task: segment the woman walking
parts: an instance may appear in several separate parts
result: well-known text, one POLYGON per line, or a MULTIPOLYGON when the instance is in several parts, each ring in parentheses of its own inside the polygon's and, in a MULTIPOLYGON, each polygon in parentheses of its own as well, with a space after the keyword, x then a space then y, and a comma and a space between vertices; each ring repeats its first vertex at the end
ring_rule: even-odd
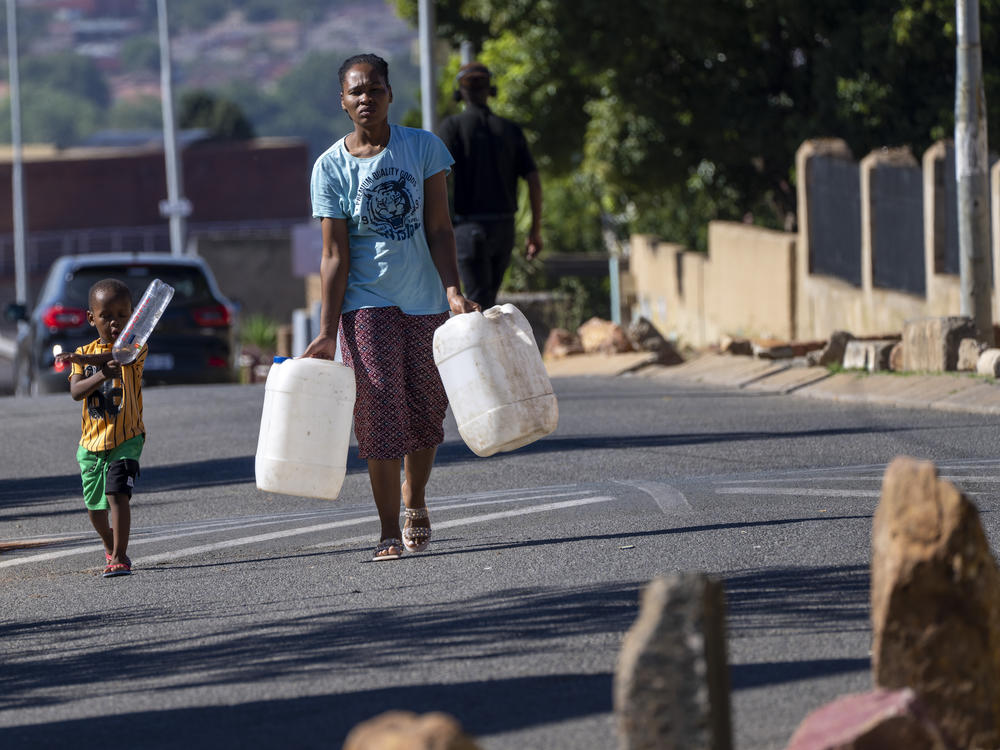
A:
POLYGON ((342 108, 354 123, 353 130, 330 147, 314 164, 311 186, 313 216, 320 219, 323 245, 321 265, 322 297, 321 330, 303 356, 334 359, 338 328, 345 365, 354 368, 357 390, 353 423, 361 457, 367 460, 370 483, 382 526, 373 560, 399 559, 404 550, 425 550, 432 532, 424 495, 442 433, 447 400, 432 354, 433 333, 450 316, 480 309, 460 292, 454 235, 449 213, 446 178, 453 159, 438 137, 426 131, 389 124, 388 111, 392 98, 387 62, 374 54, 349 57, 339 69, 342 108), (405 526, 399 527, 400 500, 405 504, 405 526))

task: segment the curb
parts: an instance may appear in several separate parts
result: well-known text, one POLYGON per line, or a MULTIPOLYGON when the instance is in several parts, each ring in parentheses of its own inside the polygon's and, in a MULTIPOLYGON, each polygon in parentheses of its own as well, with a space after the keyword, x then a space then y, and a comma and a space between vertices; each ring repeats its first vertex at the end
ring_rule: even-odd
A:
POLYGON ((627 362, 621 359, 630 355, 601 356, 596 363, 593 355, 575 355, 551 363, 550 378, 571 375, 617 375, 631 373, 644 377, 739 389, 761 394, 788 395, 854 404, 862 403, 901 408, 913 408, 984 414, 1000 414, 1000 383, 982 379, 966 373, 928 374, 923 373, 901 374, 854 372, 831 373, 826 367, 797 365, 787 360, 763 360, 744 356, 709 353, 697 356, 679 365, 665 366, 651 362, 644 364, 634 354, 627 362), (565 362, 577 357, 587 358, 573 363, 565 362))

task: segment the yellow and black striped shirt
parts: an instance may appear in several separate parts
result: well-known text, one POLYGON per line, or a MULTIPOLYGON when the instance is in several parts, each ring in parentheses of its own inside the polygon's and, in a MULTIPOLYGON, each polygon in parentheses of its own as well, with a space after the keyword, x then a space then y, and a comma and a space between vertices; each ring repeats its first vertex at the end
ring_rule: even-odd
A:
MULTIPOLYGON (((145 433, 142 415, 143 408, 141 386, 144 363, 148 349, 144 346, 135 361, 121 368, 119 376, 105 381, 86 398, 83 404, 80 445, 92 452, 107 451, 136 436, 145 433)), ((75 350, 78 354, 89 355, 110 352, 113 344, 103 343, 99 339, 75 350)), ((77 375, 88 377, 101 368, 94 366, 73 364, 70 376, 77 375)))

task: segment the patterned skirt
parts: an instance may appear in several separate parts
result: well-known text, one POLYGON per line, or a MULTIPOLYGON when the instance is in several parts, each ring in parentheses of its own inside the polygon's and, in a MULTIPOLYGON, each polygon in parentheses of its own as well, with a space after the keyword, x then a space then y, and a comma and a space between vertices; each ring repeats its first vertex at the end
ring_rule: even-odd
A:
POLYGON ((357 391, 354 413, 354 427, 361 459, 398 459, 414 452, 439 445, 444 439, 443 424, 448 402, 433 356, 433 332, 449 319, 448 312, 430 315, 407 315, 397 307, 362 308, 342 314, 339 332, 344 364, 354 369, 357 391))

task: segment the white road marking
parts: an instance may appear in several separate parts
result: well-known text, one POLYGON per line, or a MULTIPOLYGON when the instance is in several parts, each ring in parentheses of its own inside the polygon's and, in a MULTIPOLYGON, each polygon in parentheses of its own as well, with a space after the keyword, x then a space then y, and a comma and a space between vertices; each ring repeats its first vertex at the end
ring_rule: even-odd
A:
MULTIPOLYGON (((515 510, 505 511, 432 523, 433 530, 457 527, 535 513, 561 509, 595 503, 613 501, 615 497, 603 496, 593 497, 529 507, 515 510)), ((335 547, 366 542, 373 540, 371 535, 356 537, 312 545, 309 549, 335 547)))
MULTIPOLYGON (((883 475, 876 476, 848 476, 840 477, 828 476, 778 477, 755 479, 725 480, 722 484, 748 484, 780 482, 784 483, 799 482, 844 482, 881 483, 883 475)), ((968 475, 939 475, 938 478, 950 481, 961 481, 975 483, 1000 483, 1000 476, 968 475)))
POLYGON ((742 495, 746 494, 789 495, 809 495, 833 497, 878 497, 881 493, 877 490, 857 490, 781 487, 753 486, 755 487, 715 487, 716 494, 737 494, 742 495))
POLYGON ((681 511, 689 511, 694 510, 682 492, 675 487, 667 483, 655 482, 629 481, 616 480, 617 483, 636 488, 649 495, 655 501, 662 512, 669 515, 681 511))
MULTIPOLYGON (((377 516, 366 515, 361 517, 340 520, 195 546, 142 558, 143 563, 152 564, 161 561, 221 549, 350 526, 377 522, 377 516)), ((514 515, 552 510, 615 499, 612 497, 579 499, 545 504, 522 509, 435 523, 435 528, 446 528, 464 523, 471 523, 514 515)), ((104 546, 97 544, 89 544, 84 546, 16 557, 12 559, 0 561, 0 568, 34 563, 82 554, 101 554, 104 546)), ((177 533, 152 536, 139 535, 131 540, 130 549, 144 544, 237 528, 250 528, 254 526, 266 525, 270 522, 254 521, 225 529, 217 528, 217 522, 210 522, 212 528, 197 528, 177 533)), ((545 493, 547 494, 510 497, 474 502, 451 503, 440 508, 450 510, 563 496, 573 493, 545 493)), ((499 493, 483 493, 484 497, 494 497, 499 493)), ((369 536, 358 538, 363 542, 369 536)), ((333 544, 347 543, 342 540, 333 544)))

